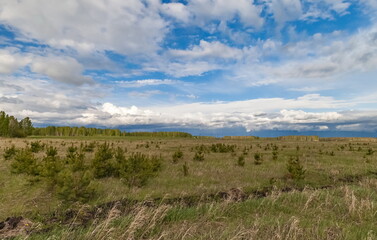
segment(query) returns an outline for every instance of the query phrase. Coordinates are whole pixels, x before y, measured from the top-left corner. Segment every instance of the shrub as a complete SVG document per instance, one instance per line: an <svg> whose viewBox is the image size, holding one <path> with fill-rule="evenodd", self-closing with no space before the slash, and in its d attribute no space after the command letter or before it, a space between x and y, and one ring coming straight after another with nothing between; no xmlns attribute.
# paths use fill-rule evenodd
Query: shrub
<svg viewBox="0 0 377 240"><path fill-rule="evenodd" d="M93 152L96 145L95 142L90 142L89 144L85 144L82 149L84 152Z"/></svg>
<svg viewBox="0 0 377 240"><path fill-rule="evenodd" d="M304 170L302 165L301 164L298 156L295 157L290 157L290 158L287 164L287 169L289 173L289 177L296 180L304 179L306 170Z"/></svg>
<svg viewBox="0 0 377 240"><path fill-rule="evenodd" d="M12 146L8 148L9 147L5 148L3 156L5 160L9 160L10 159L14 156L15 156L17 152L17 148L16 150L15 145L12 145Z"/></svg>
<svg viewBox="0 0 377 240"><path fill-rule="evenodd" d="M193 160L196 161L204 161L204 153L201 151L199 151L195 153Z"/></svg>
<svg viewBox="0 0 377 240"><path fill-rule="evenodd" d="M47 148L46 151L46 155L49 157L56 157L58 153L56 148L52 146L51 146Z"/></svg>
<svg viewBox="0 0 377 240"><path fill-rule="evenodd" d="M177 151L173 153L172 158L173 163L177 163L179 160L183 158L183 153L179 148Z"/></svg>
<svg viewBox="0 0 377 240"><path fill-rule="evenodd" d="M243 167L245 164L245 157L242 155L238 157L237 165Z"/></svg>
<svg viewBox="0 0 377 240"><path fill-rule="evenodd" d="M366 155L372 155L374 152L372 148L368 148Z"/></svg>
<svg viewBox="0 0 377 240"><path fill-rule="evenodd" d="M92 182L93 176L89 171L81 172L74 172L66 168L58 174L56 186L55 190L59 198L66 202L73 202L77 201L82 202L86 202L93 198L95 194L95 187Z"/></svg>
<svg viewBox="0 0 377 240"><path fill-rule="evenodd" d="M154 156L150 157L144 154L137 152L138 153L133 153L127 158L122 162L120 163L119 170L120 177L125 180L129 187L135 186L140 187L146 184L148 179L155 176L160 169L162 160L161 155L160 157Z"/></svg>
<svg viewBox="0 0 377 240"><path fill-rule="evenodd" d="M195 150L198 152L209 152L208 147L206 145L202 144L201 145L195 146Z"/></svg>
<svg viewBox="0 0 377 240"><path fill-rule="evenodd" d="M80 171L85 170L85 165L84 161L85 159L85 154L81 149L79 153L78 150L78 148L71 145L67 150L65 164L69 164L70 168L75 172L76 171Z"/></svg>
<svg viewBox="0 0 377 240"><path fill-rule="evenodd" d="M64 165L60 158L57 155L57 153L56 148L50 147L46 149L46 155L42 160L40 167L40 172L43 177L46 177L48 182L53 185L56 184L56 178L60 171L64 170Z"/></svg>
<svg viewBox="0 0 377 240"><path fill-rule="evenodd" d="M254 154L254 163L255 165L259 165L262 164L263 160L263 157L261 153L258 152Z"/></svg>
<svg viewBox="0 0 377 240"><path fill-rule="evenodd" d="M278 151L277 150L273 150L272 154L272 158L273 160L277 160L278 158Z"/></svg>
<svg viewBox="0 0 377 240"><path fill-rule="evenodd" d="M116 174L115 165L114 167L115 164L112 158L113 158L113 152L108 143L105 142L105 143L99 146L92 163L93 168L95 177L98 178L108 177Z"/></svg>
<svg viewBox="0 0 377 240"><path fill-rule="evenodd" d="M68 147L66 156L68 159L73 158L75 158L78 148L72 145L69 147Z"/></svg>
<svg viewBox="0 0 377 240"><path fill-rule="evenodd" d="M124 153L125 155L125 150L121 149L123 148L118 147L115 152L114 157L116 162L116 166L114 172L114 176L119 177L120 175L120 168L121 168L123 163L124 163L126 159Z"/></svg>
<svg viewBox="0 0 377 240"><path fill-rule="evenodd" d="M36 142L31 142L30 145L31 152L36 153L37 153L44 149L45 145L43 143L42 145L40 141L34 141Z"/></svg>
<svg viewBox="0 0 377 240"><path fill-rule="evenodd" d="M21 150L17 152L14 158L14 162L11 163L12 172L17 174L24 173L31 175L38 175L38 170L37 161L30 149L21 149Z"/></svg>
<svg viewBox="0 0 377 240"><path fill-rule="evenodd" d="M222 143L218 143L216 144L212 144L210 148L211 151L214 152L225 153L230 152L234 152L236 147L236 145L227 145Z"/></svg>

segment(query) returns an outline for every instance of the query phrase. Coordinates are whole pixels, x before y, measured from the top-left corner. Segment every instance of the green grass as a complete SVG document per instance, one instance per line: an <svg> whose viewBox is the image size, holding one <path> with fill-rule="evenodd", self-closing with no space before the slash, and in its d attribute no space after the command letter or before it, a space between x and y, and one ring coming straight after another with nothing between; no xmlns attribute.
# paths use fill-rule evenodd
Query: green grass
<svg viewBox="0 0 377 240"><path fill-rule="evenodd" d="M72 145L77 146L95 141L97 145L107 141L112 148L120 147L127 149L126 157L135 151L150 155L159 155L163 158L162 169L142 187L130 187L123 181L116 177L93 179L97 194L84 205L79 203L67 203L58 198L42 177L38 178L21 174L11 174L11 160L0 159L0 221L11 216L22 216L38 224L38 229L48 229L42 232L36 230L32 232L28 239L120 239L134 238L161 239L377 239L377 229L375 222L377 211L377 153L367 154L369 148L377 150L377 142L325 141L312 142L265 139L250 140L246 139L166 138L115 137L53 138L0 139L0 153L13 144L19 149L24 148L33 141L38 141L57 148L59 157L64 158L67 148ZM83 206L97 211L103 204L121 200L121 206L98 217L93 216L83 224L74 224L75 218L63 219L69 209L79 209ZM302 180L290 179L287 169L287 162L292 157L298 156L306 172ZM238 188L245 195L242 199L222 200L217 194ZM235 151L222 153L207 151L211 145L217 143L236 145ZM200 145L206 146L204 153L204 161L193 161L196 149ZM257 151L263 155L262 165L254 165L254 155ZM89 167L94 157L95 151L86 153L85 162ZM172 157L179 148L183 153L183 157L174 163ZM237 160L241 154L245 157L245 166L239 166ZM189 167L188 176L184 176L182 169L185 161ZM273 145L278 147L277 160L273 160ZM42 151L34 155L40 159L46 154ZM154 204L142 204L146 201ZM126 198L128 205L123 205Z"/></svg>

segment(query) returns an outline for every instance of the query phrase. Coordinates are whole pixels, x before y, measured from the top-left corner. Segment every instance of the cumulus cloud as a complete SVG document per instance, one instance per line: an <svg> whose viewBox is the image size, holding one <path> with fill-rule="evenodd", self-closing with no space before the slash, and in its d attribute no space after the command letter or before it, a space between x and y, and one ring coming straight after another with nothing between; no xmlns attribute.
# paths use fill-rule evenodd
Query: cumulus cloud
<svg viewBox="0 0 377 240"><path fill-rule="evenodd" d="M333 20L335 15L343 15L348 14L348 10L351 5L351 3L346 0L309 0L305 1L295 0L266 0L265 2L269 12L273 14L273 18L278 26L278 30L284 27L287 22L298 20L305 21L317 21L321 19Z"/></svg>
<svg viewBox="0 0 377 240"><path fill-rule="evenodd" d="M237 48L233 48L226 45L220 42L216 41L212 42L208 42L201 39L199 45L193 46L188 50L182 50L172 49L168 52L175 57L180 57L193 59L198 58L211 58L232 59L238 59L242 58L243 54L242 50Z"/></svg>
<svg viewBox="0 0 377 240"><path fill-rule="evenodd" d="M14 49L1 49L0 52L0 73L5 74L10 74L14 72L20 68L26 65L31 61L31 57L21 55L19 52Z"/></svg>
<svg viewBox="0 0 377 240"><path fill-rule="evenodd" d="M340 100L316 94L309 94L294 98L264 98L241 101L221 102L201 102L168 106L140 107L132 106L128 107L118 106L109 102L99 104L94 101L103 90L101 86L93 87L79 86L73 89L68 87L63 89L54 86L47 81L34 79L32 83L29 78L11 78L13 86L9 86L0 80L0 92L4 92L4 88L8 90L8 94L0 96L0 109L20 118L28 116L36 123L50 124L52 120L56 125L95 125L112 127L138 125L147 125L154 124L180 128L193 127L211 128L242 127L249 131L272 129L293 130L328 130L330 125L332 130L349 130L372 131L377 130L377 125L374 120L377 115L377 111L344 111L361 102L361 99L351 100Z"/></svg>
<svg viewBox="0 0 377 240"><path fill-rule="evenodd" d="M155 1L148 1L130 0L126 1L118 0L112 0L108 1L104 0L94 1L83 0L63 1L38 0L22 1L15 1L1 0L0 21L14 27L20 31L19 34L29 37L58 48L73 48L80 52L96 51L101 50L113 50L125 54L139 54L152 53L159 48L159 44L163 39L166 29L167 23L160 17Z"/></svg>
<svg viewBox="0 0 377 240"><path fill-rule="evenodd" d="M186 23L189 22L191 15L190 11L188 9L185 4L179 3L174 2L172 3L166 3L162 4L161 8L163 13L170 16L175 18L181 21Z"/></svg>
<svg viewBox="0 0 377 240"><path fill-rule="evenodd" d="M278 24L280 29L281 29L286 22L298 19L302 16L302 8L301 1L299 0L269 0L266 2L270 11L273 15L275 20Z"/></svg>
<svg viewBox="0 0 377 240"><path fill-rule="evenodd" d="M215 20L220 21L225 21L225 22L233 20L237 15L240 19L240 21L246 26L260 28L264 22L260 15L261 11L261 7L254 5L254 1L244 0L233 1L221 0L193 0L188 3L187 7L192 14L194 22L204 26L207 21Z"/></svg>
<svg viewBox="0 0 377 240"><path fill-rule="evenodd" d="M371 94L347 100L323 95L323 91L340 86L348 74L377 71L377 28L371 19L371 26L351 33L336 31L329 33L317 33L311 36L307 33L296 34L291 22L299 20L299 24L324 19L329 21L349 13L350 3L360 6L356 1L336 0L258 0L200 0L163 2L158 0L100 0L96 1L82 0L61 1L41 0L18 1L0 0L0 23L6 31L13 32L0 41L7 47L0 50L0 109L19 116L30 116L36 123L73 124L94 124L110 126L137 124L161 124L179 126L200 126L212 128L241 126L249 130L264 129L329 130L376 130L376 125L369 116L377 116L375 111L352 112L345 109L376 104L376 96ZM254 90L267 89L269 85L277 85L290 93L292 97L273 97L272 93L262 92L255 95L271 97L255 98ZM202 94L207 99L230 99L230 101L196 102L188 104L173 103L172 98L203 99ZM157 98L162 95L170 100L165 102L166 107L156 107L149 98ZM174 30L188 30L188 39L181 40ZM377 9L375 1L361 0L362 4L372 9ZM252 93L232 97L232 88L244 93L252 88ZM300 92L314 93L299 96ZM269 29L276 25L278 31ZM190 76L205 76L186 79ZM266 40L264 35L273 37ZM148 108L139 106L154 105Z"/></svg>
<svg viewBox="0 0 377 240"><path fill-rule="evenodd" d="M84 70L83 66L74 59L67 57L45 57L41 58L36 58L36 60L32 62L31 66L31 70L37 73L43 74L54 80L62 82L71 84L80 85L86 83L93 83L93 81L90 77L84 76L82 74Z"/></svg>
<svg viewBox="0 0 377 240"><path fill-rule="evenodd" d="M87 110L96 106L93 99L104 96L106 90L96 85L84 85L73 88L68 85L60 85L58 86L47 80L25 77L19 77L5 76L0 79L0 97L8 101L0 101L0 109L12 115L22 118L28 116L32 118L33 122L51 124L51 123L58 124L62 122L69 125L71 120L79 117Z"/></svg>
<svg viewBox="0 0 377 240"><path fill-rule="evenodd" d="M106 103L87 113L74 121L87 124L95 124L102 125L105 121L107 125L116 126L146 125L150 124L184 128L189 127L219 128L230 127L244 127L247 131L266 130L297 130L320 131L329 130L329 126L336 126L331 130L373 131L377 130L377 124L371 120L371 116L377 116L377 111L362 112L336 111L309 112L301 110L295 110L295 107L309 104L302 99L308 98L304 96L300 99L260 99L258 103L261 104L266 103L266 107L264 111L250 103L255 103L255 100L233 103L206 103L185 105L181 105L174 107L164 108L158 107L143 109L133 106L129 108L125 107L120 107L110 103ZM276 105L278 101L287 109L277 110L272 106L272 101ZM364 127L367 122L368 130ZM244 105L250 106L246 110ZM295 101L298 104L290 104ZM224 108L224 104L229 106Z"/></svg>
<svg viewBox="0 0 377 240"><path fill-rule="evenodd" d="M294 87L297 89L310 89L307 84L313 84L312 80L321 79L335 79L341 76L354 72L365 72L377 70L377 29L375 25L367 29L361 30L357 33L349 36L335 32L331 33L326 36L318 34L304 40L284 45L275 41L267 40L263 42L257 47L253 48L254 51L251 58L247 51L244 55L245 62L240 62L235 66L233 79L243 80L246 85L253 86L257 82L259 86L264 83L269 84L273 83L282 85L295 83L298 84L305 84L305 87ZM319 89L326 89L326 85L321 85ZM268 60L279 58L278 62ZM313 87L318 88L318 84Z"/></svg>
<svg viewBox="0 0 377 240"><path fill-rule="evenodd" d="M13 73L22 68L29 66L32 72L45 75L51 79L60 82L71 84L80 85L86 83L93 83L93 80L89 77L83 75L84 67L75 59L71 57L53 55L49 55L45 56L30 52L26 53L17 48L6 49L0 50L0 74L4 74L8 75Z"/></svg>

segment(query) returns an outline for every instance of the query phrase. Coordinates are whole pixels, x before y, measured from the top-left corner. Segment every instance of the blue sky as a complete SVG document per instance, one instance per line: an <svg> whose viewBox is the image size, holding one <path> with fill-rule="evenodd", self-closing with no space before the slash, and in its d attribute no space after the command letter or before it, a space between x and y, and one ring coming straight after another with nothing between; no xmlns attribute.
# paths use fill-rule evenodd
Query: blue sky
<svg viewBox="0 0 377 240"><path fill-rule="evenodd" d="M259 132L337 132L377 134L377 0L208 0L174 1L146 0L69 0L65 1L45 0L32 0L24 1L0 0L0 109L19 118L29 116L36 125L73 125L119 127L123 129L136 129L161 130L170 129L195 132L206 131L221 136L221 132L252 135Z"/></svg>

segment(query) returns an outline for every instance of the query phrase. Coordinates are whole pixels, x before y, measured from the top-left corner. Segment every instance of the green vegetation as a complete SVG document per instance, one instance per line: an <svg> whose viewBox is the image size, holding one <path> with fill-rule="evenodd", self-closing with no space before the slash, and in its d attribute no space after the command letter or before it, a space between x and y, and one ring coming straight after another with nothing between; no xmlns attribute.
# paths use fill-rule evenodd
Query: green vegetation
<svg viewBox="0 0 377 240"><path fill-rule="evenodd" d="M18 239L213 239L377 239L375 216L377 202L377 139L323 139L309 138L297 139L229 138L225 139L205 138L155 138L122 137L110 139L105 136L81 138L26 138L22 139L0 138L0 229L0 239L14 236ZM19 222L12 231L5 228L10 224L4 220L13 216L23 216L10 220Z"/></svg>
<svg viewBox="0 0 377 240"><path fill-rule="evenodd" d="M254 163L255 165L259 165L262 164L263 160L263 155L261 153L257 152L254 154Z"/></svg>
<svg viewBox="0 0 377 240"><path fill-rule="evenodd" d="M298 156L294 157L290 157L287 164L287 169L289 173L289 177L293 179L298 180L303 179L306 171L304 169L300 161Z"/></svg>
<svg viewBox="0 0 377 240"><path fill-rule="evenodd" d="M53 126L49 126L44 128L34 128L31 135L38 136L50 136L69 137L73 137L82 136L86 137L97 136L104 136L117 137L121 136L126 137L124 136L141 137L177 137L179 138L184 137L191 138L192 136L191 134L182 132L128 132L122 131L118 129L104 129L96 128L76 127L63 126L59 127Z"/></svg>
<svg viewBox="0 0 377 240"><path fill-rule="evenodd" d="M237 162L238 166L239 166L243 167L245 164L245 159L244 155L242 155L238 157L238 161Z"/></svg>
<svg viewBox="0 0 377 240"><path fill-rule="evenodd" d="M11 116L7 115L4 111L0 111L0 137L23 137L28 136L32 134L33 128L31 120L27 117L19 121L13 116Z"/></svg>
<svg viewBox="0 0 377 240"><path fill-rule="evenodd" d="M173 163L177 163L179 160L183 158L183 153L179 148L177 151L173 153L172 158Z"/></svg>

